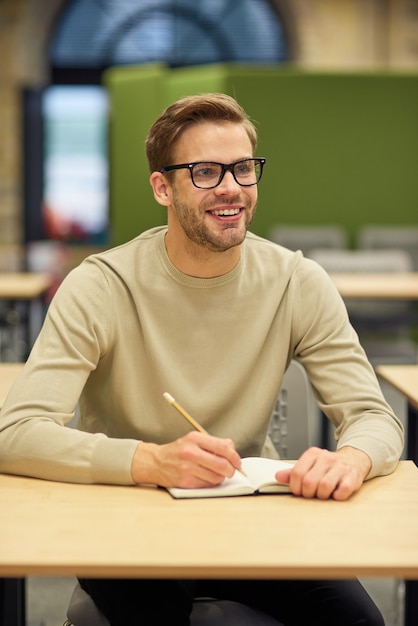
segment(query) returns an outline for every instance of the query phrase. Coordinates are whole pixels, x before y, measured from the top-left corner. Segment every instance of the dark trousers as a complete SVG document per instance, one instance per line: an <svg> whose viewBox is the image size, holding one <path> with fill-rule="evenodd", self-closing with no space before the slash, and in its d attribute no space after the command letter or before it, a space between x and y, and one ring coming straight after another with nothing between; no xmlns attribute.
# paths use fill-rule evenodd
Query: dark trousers
<svg viewBox="0 0 418 626"><path fill-rule="evenodd" d="M209 597L232 600L257 608L274 617L287 626L384 626L384 621L379 611L361 584L356 580L311 581L307 580L286 581L256 580L168 580L80 579L81 586L91 596L98 607L113 626L190 626L189 617L194 597Z"/></svg>

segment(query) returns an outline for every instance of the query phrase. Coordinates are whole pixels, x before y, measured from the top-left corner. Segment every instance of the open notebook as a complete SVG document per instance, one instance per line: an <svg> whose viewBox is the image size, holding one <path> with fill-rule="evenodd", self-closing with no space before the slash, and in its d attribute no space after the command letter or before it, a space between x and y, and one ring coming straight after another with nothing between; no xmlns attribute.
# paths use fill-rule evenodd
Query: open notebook
<svg viewBox="0 0 418 626"><path fill-rule="evenodd" d="M197 498L220 497L263 494L268 493L289 493L289 488L287 484L281 484L276 481L275 474L279 470L292 468L293 463L279 460L257 457L247 457L242 459L242 468L247 475L246 477L237 470L232 478L227 478L219 485L213 487L196 489L171 488L167 489L174 498Z"/></svg>

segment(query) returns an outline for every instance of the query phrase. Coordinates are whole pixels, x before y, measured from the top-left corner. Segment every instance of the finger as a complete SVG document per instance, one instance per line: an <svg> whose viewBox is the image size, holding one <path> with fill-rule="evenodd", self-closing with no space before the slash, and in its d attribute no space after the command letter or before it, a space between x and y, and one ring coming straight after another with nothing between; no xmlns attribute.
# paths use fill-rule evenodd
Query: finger
<svg viewBox="0 0 418 626"><path fill-rule="evenodd" d="M206 452L211 453L212 457L205 457L205 460L209 463L208 467L214 471L221 472L224 476L231 477L235 471L241 467L241 459L231 439L220 438L206 434L197 433L193 433L193 439L200 448Z"/></svg>
<svg viewBox="0 0 418 626"><path fill-rule="evenodd" d="M293 467L290 472L290 476L289 485L290 489L294 495L309 497L315 497L312 495L308 495L312 492L315 479L314 474L310 474L318 461L318 457L322 451L318 448L310 448L302 454Z"/></svg>
<svg viewBox="0 0 418 626"><path fill-rule="evenodd" d="M203 479L211 481L214 484L219 483L223 478L232 476L237 468L241 466L241 460L238 454L235 450L233 442L228 439L221 439L206 434L196 433L192 433L184 438L184 444L181 450L180 455L182 460L196 465L195 475Z"/></svg>
<svg viewBox="0 0 418 626"><path fill-rule="evenodd" d="M326 499L330 497L336 488L343 474L343 470L334 453L329 451L317 448L309 448L300 458L294 467L291 473L290 488L293 493L307 498L312 498L317 497L322 499Z"/></svg>
<svg viewBox="0 0 418 626"><path fill-rule="evenodd" d="M362 482L358 483L350 476L345 476L339 483L334 491L332 495L333 499L340 501L348 500L356 491L358 491L362 483Z"/></svg>
<svg viewBox="0 0 418 626"><path fill-rule="evenodd" d="M195 488L208 487L220 484L225 479L225 475L221 472L215 471L209 467L202 456L202 452L195 454L189 450L187 451L182 451L177 460L174 471L171 475L171 481L174 486L185 488ZM203 453L209 456L211 453Z"/></svg>
<svg viewBox="0 0 418 626"><path fill-rule="evenodd" d="M316 488L315 496L320 499L324 500L328 499L333 498L336 491L341 483L342 477L340 472L336 468L332 468L319 478Z"/></svg>

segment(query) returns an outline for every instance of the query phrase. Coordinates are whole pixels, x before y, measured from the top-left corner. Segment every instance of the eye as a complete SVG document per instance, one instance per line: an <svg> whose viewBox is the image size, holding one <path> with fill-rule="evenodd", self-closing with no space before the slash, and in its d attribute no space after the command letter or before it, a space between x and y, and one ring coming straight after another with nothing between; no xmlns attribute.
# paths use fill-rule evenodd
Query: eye
<svg viewBox="0 0 418 626"><path fill-rule="evenodd" d="M200 163L195 165L193 169L193 173L194 177L200 179L211 178L215 178L219 176L219 165L212 163Z"/></svg>
<svg viewBox="0 0 418 626"><path fill-rule="evenodd" d="M239 176L246 176L250 174L254 171L254 163L251 161L244 161L237 163L235 166L235 174Z"/></svg>

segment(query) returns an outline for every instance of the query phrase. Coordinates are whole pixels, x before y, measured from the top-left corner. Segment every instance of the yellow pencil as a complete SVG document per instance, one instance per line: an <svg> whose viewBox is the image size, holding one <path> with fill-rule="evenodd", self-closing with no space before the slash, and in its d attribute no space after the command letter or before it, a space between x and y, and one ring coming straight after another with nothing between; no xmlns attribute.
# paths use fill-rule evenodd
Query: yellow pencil
<svg viewBox="0 0 418 626"><path fill-rule="evenodd" d="M167 402L173 406L196 430L202 433L208 434L206 430L189 414L184 410L182 406L178 404L171 394L164 392L163 396ZM245 476L247 475L241 467L237 469Z"/></svg>

